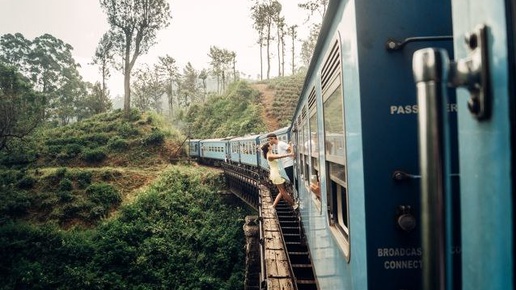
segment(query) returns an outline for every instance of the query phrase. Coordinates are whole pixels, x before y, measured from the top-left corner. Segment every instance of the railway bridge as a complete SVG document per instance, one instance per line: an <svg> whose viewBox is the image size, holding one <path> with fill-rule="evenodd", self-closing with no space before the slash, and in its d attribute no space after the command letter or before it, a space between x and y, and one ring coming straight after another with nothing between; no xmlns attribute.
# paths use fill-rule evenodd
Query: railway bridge
<svg viewBox="0 0 516 290"><path fill-rule="evenodd" d="M257 216L247 217L244 229L247 240L247 252L245 289L261 289L265 290L280 289L286 290L293 289L303 290L308 289L318 289L310 257L309 249L306 245L300 219L299 213L295 211L285 202L281 201L275 210L271 207L277 194L276 187L266 180L257 172L244 167L228 163L223 163L222 167L224 171L226 181L230 191L259 212Z"/></svg>

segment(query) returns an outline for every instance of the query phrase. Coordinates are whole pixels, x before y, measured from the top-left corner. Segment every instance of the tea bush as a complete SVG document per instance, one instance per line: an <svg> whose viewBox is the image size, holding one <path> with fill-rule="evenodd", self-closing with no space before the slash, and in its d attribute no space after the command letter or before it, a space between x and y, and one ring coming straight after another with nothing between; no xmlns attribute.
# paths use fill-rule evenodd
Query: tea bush
<svg viewBox="0 0 516 290"><path fill-rule="evenodd" d="M129 147L129 143L124 139L121 138L117 136L112 138L108 141L108 148L115 151L122 151L128 148Z"/></svg>
<svg viewBox="0 0 516 290"><path fill-rule="evenodd" d="M99 183L97 184L93 184L86 188L85 192L90 200L96 204L100 205L108 209L113 205L117 205L121 202L121 198L120 194L112 185L105 183Z"/></svg>
<svg viewBox="0 0 516 290"><path fill-rule="evenodd" d="M17 184L17 188L20 189L29 189L33 188L37 181L36 180L34 177L26 175L19 180L18 180Z"/></svg>
<svg viewBox="0 0 516 290"><path fill-rule="evenodd" d="M82 159L88 163L99 163L106 159L107 155L102 149L88 149L83 152Z"/></svg>
<svg viewBox="0 0 516 290"><path fill-rule="evenodd" d="M148 145L155 146L160 145L163 143L164 143L165 138L165 134L161 131L158 129L154 129L151 134L143 138L142 142L144 145Z"/></svg>
<svg viewBox="0 0 516 290"><path fill-rule="evenodd" d="M76 173L76 178L79 190L80 189L84 189L91 184L92 180L92 172L88 171L80 171Z"/></svg>

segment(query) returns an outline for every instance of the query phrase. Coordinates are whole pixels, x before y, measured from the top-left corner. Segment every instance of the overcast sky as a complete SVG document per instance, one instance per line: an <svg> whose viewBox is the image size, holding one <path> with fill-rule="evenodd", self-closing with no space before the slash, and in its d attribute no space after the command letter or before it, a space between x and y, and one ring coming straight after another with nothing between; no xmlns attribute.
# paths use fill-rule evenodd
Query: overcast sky
<svg viewBox="0 0 516 290"><path fill-rule="evenodd" d="M159 56L169 55L176 60L181 71L188 61L198 70L209 67L209 47L214 46L236 52L237 56L237 69L242 72L255 78L259 75L259 49L256 43L257 35L252 25L250 8L254 2L250 0L169 0L172 17L169 27L159 32L157 45L152 48L149 54L139 57L136 66L146 63L154 64ZM36 37L48 33L72 46L74 58L82 65L80 71L85 80L92 82L99 81L100 77L96 68L89 64L100 39L109 27L98 0L0 0L0 35L21 32L25 38L32 40ZM283 6L283 13L289 26L296 24L303 28L308 26L302 22L308 15L306 11L297 7L298 3L306 2L306 0L280 0ZM123 83L121 75L115 75L109 84L113 96L123 93ZM299 36L304 39L308 32L308 28L299 30ZM277 75L276 65L272 64L272 76ZM285 65L290 68L290 60ZM290 47L286 49L289 55Z"/></svg>

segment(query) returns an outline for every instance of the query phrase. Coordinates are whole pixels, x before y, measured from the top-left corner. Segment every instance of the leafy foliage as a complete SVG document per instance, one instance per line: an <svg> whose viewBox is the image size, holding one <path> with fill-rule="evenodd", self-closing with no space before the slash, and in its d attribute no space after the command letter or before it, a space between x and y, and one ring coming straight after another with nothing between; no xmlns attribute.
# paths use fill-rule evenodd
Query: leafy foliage
<svg viewBox="0 0 516 290"><path fill-rule="evenodd" d="M103 161L107 156L105 152L101 149L88 149L90 150L86 150L83 155L83 159L88 163L99 163Z"/></svg>
<svg viewBox="0 0 516 290"><path fill-rule="evenodd" d="M177 147L184 138L177 130L172 128L164 121L162 116L154 113L141 113L137 111L132 111L131 116L127 118L118 110L114 112L99 114L79 122L53 129L41 130L32 136L25 137L24 143L20 143L8 152L0 152L0 166L11 168L23 167L92 165L99 166L114 161L120 164L144 164L155 163L158 159L163 163L168 163L169 158L178 151ZM162 158L155 158L156 154Z"/></svg>
<svg viewBox="0 0 516 290"><path fill-rule="evenodd" d="M147 136L143 139L143 143L146 145L162 145L165 140L165 134L158 129L154 129L151 134Z"/></svg>
<svg viewBox="0 0 516 290"><path fill-rule="evenodd" d="M157 34L159 30L168 26L171 17L170 12L170 6L168 2L164 0L153 0L149 1L137 0L100 0L100 5L106 14L110 28L110 35L106 36L109 41L114 53L113 58L118 55L116 68L117 67L123 71L126 85L124 87L124 111L127 116L130 113L131 95L130 87L128 85L133 67L138 57L148 52L149 48L155 43Z"/></svg>
<svg viewBox="0 0 516 290"><path fill-rule="evenodd" d="M261 132L264 128L264 124L261 118L262 109L259 103L259 92L251 88L245 80L231 84L225 96L211 96L204 104L191 106L186 115L185 121L190 124L190 135L196 138L209 138L231 136L242 136L254 132Z"/></svg>
<svg viewBox="0 0 516 290"><path fill-rule="evenodd" d="M184 119L189 126L189 135L194 138L217 138L231 136L242 136L252 133L262 133L268 130L265 125L266 121L264 118L271 118L277 120L278 128L290 125L291 120L301 92L305 76L305 72L300 72L294 75L285 77L281 77L261 82L266 84L276 93L273 100L270 104L261 98L261 93L253 88L252 84L244 81L236 82L230 85L225 95L216 95L209 97L205 103L192 105L187 112Z"/></svg>
<svg viewBox="0 0 516 290"><path fill-rule="evenodd" d="M125 179L136 178L134 175L124 178L119 177L120 173L116 171L95 171L84 169L77 169L59 168L54 170L34 171L4 170L0 172L0 219L19 219L38 222L49 222L56 223L62 226L77 225L95 225L112 211L118 208L122 200L121 189ZM105 183L114 179L118 178L119 187Z"/></svg>
<svg viewBox="0 0 516 290"><path fill-rule="evenodd" d="M0 61L15 68L30 81L33 89L40 95L39 99L44 99L44 106L45 118L59 124L67 124L77 118L81 118L85 116L91 116L92 106L97 106L88 100L89 96L87 83L83 81L78 70L79 64L74 60L72 55L73 47L59 39L49 34L44 34L32 40L25 39L21 33L5 34L0 37Z"/></svg>
<svg viewBox="0 0 516 290"><path fill-rule="evenodd" d="M222 197L215 194L222 185L221 172L192 167L172 167L133 203L123 206L117 218L108 220L96 229L63 231L54 225L36 226L22 222L4 222L0 227L0 278L3 282L0 289L18 289L22 288L39 289L242 289L243 283L244 255L243 251L244 237L242 230L242 219L246 212L244 208L229 205ZM79 207L79 203L67 209L72 212Z"/></svg>
<svg viewBox="0 0 516 290"><path fill-rule="evenodd" d="M46 101L42 96L33 91L29 81L19 73L12 67L7 67L0 59L0 151L8 146L12 139L16 138L21 139L31 133L38 124L43 119Z"/></svg>

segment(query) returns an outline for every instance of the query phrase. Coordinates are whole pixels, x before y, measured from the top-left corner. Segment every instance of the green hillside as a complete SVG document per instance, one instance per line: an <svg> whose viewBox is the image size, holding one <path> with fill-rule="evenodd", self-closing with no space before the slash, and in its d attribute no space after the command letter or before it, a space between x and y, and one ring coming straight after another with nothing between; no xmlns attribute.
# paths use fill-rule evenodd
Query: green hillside
<svg viewBox="0 0 516 290"><path fill-rule="evenodd" d="M170 166L162 171L159 178L138 195L133 202L121 206L114 217L104 220L92 229L72 228L64 232L58 225L51 223L37 225L3 217L0 224L0 289L229 289L242 289L244 278L244 236L242 228L243 218L249 212L232 201L215 194L222 187L220 171L192 166ZM93 200L106 205L116 201L113 188L87 193L94 196ZM78 199L73 193L66 214L73 212ZM65 203L59 196L58 199L47 203Z"/></svg>
<svg viewBox="0 0 516 290"><path fill-rule="evenodd" d="M119 110L59 128L41 129L34 135L0 153L0 271L1 289L242 289L245 263L243 220L251 211L236 198L217 194L225 187L221 170L204 168L188 163L172 165L170 161L182 153L181 145L186 137L166 125L161 118L153 114L133 112L130 118L125 118Z"/></svg>
<svg viewBox="0 0 516 290"><path fill-rule="evenodd" d="M138 189L152 182L170 163L170 159L181 153L180 146L183 136L175 130L166 127L159 116L151 114L140 114L134 111L130 118L126 119L121 111L111 113L101 114L89 119L66 126L52 129L42 129L10 150L0 152L0 217L21 219L39 223L54 222L65 228L74 225L92 226L108 215L127 199L132 197Z"/></svg>
<svg viewBox="0 0 516 290"><path fill-rule="evenodd" d="M300 73L293 76L282 77L256 83L250 83L243 81L233 83L224 95L216 95L209 97L205 103L191 106L187 112L184 120L188 127L188 134L193 138L203 139L208 138L217 138L231 136L243 136L247 134L268 132L290 124L302 87L304 79L304 73Z"/></svg>
<svg viewBox="0 0 516 290"><path fill-rule="evenodd" d="M183 143L188 135L199 138L235 136L272 130L289 124L302 84L302 77L295 76L271 80L258 86L244 82L234 83L223 96L212 96L205 104L192 106L181 121L187 124L187 132L181 132L167 125L163 118L156 114L133 111L127 119L120 110L95 116L87 120L56 128L40 128L30 136L10 144L9 149L0 151L0 271L1 289L242 289L244 279L244 237L242 226L244 217L253 212L233 196L221 196L216 193L225 188L221 171L196 166L187 162L177 165L170 164L184 155ZM262 90L264 86L268 91L267 100Z"/></svg>
<svg viewBox="0 0 516 290"><path fill-rule="evenodd" d="M268 88L274 91L274 96L272 102L266 106L268 118L272 118L277 120L278 128L290 125L303 85L305 73L299 73L294 75L272 79L268 82Z"/></svg>

